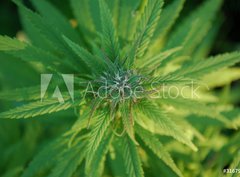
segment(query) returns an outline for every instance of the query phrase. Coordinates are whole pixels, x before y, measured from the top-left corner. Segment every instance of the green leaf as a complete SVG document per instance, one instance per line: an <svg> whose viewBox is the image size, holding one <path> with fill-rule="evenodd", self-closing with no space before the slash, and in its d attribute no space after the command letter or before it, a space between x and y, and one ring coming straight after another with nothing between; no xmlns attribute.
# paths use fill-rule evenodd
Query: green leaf
<svg viewBox="0 0 240 177"><path fill-rule="evenodd" d="M179 69L172 73L171 74L175 76L181 76L183 77L196 79L220 69L228 67L240 62L240 53L238 52L234 52L232 53L228 53L209 58L204 60L196 61L189 62L182 66L183 67Z"/></svg>
<svg viewBox="0 0 240 177"><path fill-rule="evenodd" d="M163 39L171 28L178 17L182 9L185 2L185 0L172 0L172 2L165 7L164 7L162 12L161 14L161 18L158 24L153 38L154 42L151 46L152 47L158 52L159 52L159 46Z"/></svg>
<svg viewBox="0 0 240 177"><path fill-rule="evenodd" d="M22 59L23 61L30 62L40 62L45 65L47 66L47 68L58 70L63 70L61 66L64 65L65 65L65 70L69 70L72 71L74 67L75 69L76 67L68 60L63 60L53 55L47 51L30 45L29 45L24 48L25 49L19 50L13 50L6 52L9 54Z"/></svg>
<svg viewBox="0 0 240 177"><path fill-rule="evenodd" d="M51 173L48 177L72 177L72 176L77 169L78 166L80 165L84 158L84 154L85 150L84 151L85 144L82 142L79 143L73 147L66 149L63 153L58 159L56 165L53 169Z"/></svg>
<svg viewBox="0 0 240 177"><path fill-rule="evenodd" d="M136 125L136 131L137 133L148 147L162 160L180 177L184 177L183 176L181 172L176 165L170 155L164 148L161 142L150 132L141 127L142 126Z"/></svg>
<svg viewBox="0 0 240 177"><path fill-rule="evenodd" d="M184 46L183 51L180 53L187 54L191 54L192 52L196 47L202 40L209 30L212 22L215 17L217 12L220 8L222 3L222 0L208 0L203 3L200 7L191 14L187 16L184 20L170 36L171 36L168 43L165 48L169 49L178 46ZM194 23L194 26L191 25Z"/></svg>
<svg viewBox="0 0 240 177"><path fill-rule="evenodd" d="M116 23L118 27L118 33L121 39L123 39L123 45L125 45L125 43L124 42L133 40L134 34L136 30L139 11L139 7L141 4L141 0L130 0L132 1L126 0L117 0L113 2L115 2L118 4L114 5L118 7L117 12L118 10ZM108 0L110 1L112 0Z"/></svg>
<svg viewBox="0 0 240 177"><path fill-rule="evenodd" d="M76 121L73 125L71 129L68 133L72 133L79 132L85 128L86 128L88 123L89 123L89 119L88 121L90 114L91 111L88 109L87 108L84 112L79 115L77 120Z"/></svg>
<svg viewBox="0 0 240 177"><path fill-rule="evenodd" d="M154 103L147 100L143 100L138 106L139 109L138 110L144 115L153 121L154 121L155 126L162 130L165 134L166 135L171 136L180 142L190 147L192 150L197 151L197 149L196 147L186 135L183 130L180 129L167 115L163 110Z"/></svg>
<svg viewBox="0 0 240 177"><path fill-rule="evenodd" d="M121 138L123 147L123 152L124 164L126 168L127 176L130 177L143 177L144 175L144 174L141 163L138 151L137 152L137 148L135 144L130 137L126 134L125 135L125 136Z"/></svg>
<svg viewBox="0 0 240 177"><path fill-rule="evenodd" d="M87 164L88 166L90 162L91 163L93 156L98 149L100 144L104 140L105 134L107 131L111 122L111 118L108 114L104 115L104 113L100 114L102 115L96 116L97 121L94 126L92 130L89 138L89 142L87 147L88 151L88 159Z"/></svg>
<svg viewBox="0 0 240 177"><path fill-rule="evenodd" d="M51 166L53 164L57 157L62 151L67 143L67 139L63 137L59 137L61 138L56 139L46 146L44 148L40 153L35 156L33 160L24 171L21 177L34 177L43 170L47 167Z"/></svg>
<svg viewBox="0 0 240 177"><path fill-rule="evenodd" d="M12 168L11 171L8 171L1 176L3 177L13 177L18 176L22 173L23 169L22 167L14 167L16 168Z"/></svg>
<svg viewBox="0 0 240 177"><path fill-rule="evenodd" d="M123 102L122 103L120 109L121 114L124 128L129 136L131 137L133 141L135 141L134 134L134 123L133 116L131 111L132 111L131 105L130 105L129 101L125 101Z"/></svg>
<svg viewBox="0 0 240 177"><path fill-rule="evenodd" d="M21 106L18 107L2 113L0 115L1 118L15 119L26 118L30 118L41 115L48 114L55 112L57 112L71 108L74 104L78 104L72 102L71 98L66 99L64 103L60 103L57 99L53 98L55 99L45 99L44 101L40 101L34 102Z"/></svg>
<svg viewBox="0 0 240 177"><path fill-rule="evenodd" d="M7 36L4 36L0 35L0 51L19 50L24 49L27 45L27 44L16 39L13 39Z"/></svg>
<svg viewBox="0 0 240 177"><path fill-rule="evenodd" d="M179 86L193 84L195 80L179 75L169 74L167 74L162 76L153 78L149 81L147 85L150 85L153 93L154 94L156 90L156 93L160 93L162 87L173 86Z"/></svg>
<svg viewBox="0 0 240 177"><path fill-rule="evenodd" d="M228 68L221 70L219 70L217 71L204 76L202 80L209 88L221 87L225 85L227 85L235 81L240 79L240 68L236 67L230 67L232 68ZM221 76L221 77L218 76L222 75Z"/></svg>
<svg viewBox="0 0 240 177"><path fill-rule="evenodd" d="M17 89L8 91L2 91L0 94L0 99L15 101L29 101L36 100L40 99L41 95L39 94L40 86L35 86L31 87L21 88Z"/></svg>
<svg viewBox="0 0 240 177"><path fill-rule="evenodd" d="M40 92L41 86L39 85L35 85L37 86L32 86L20 88L9 90L3 90L0 94L0 99L12 101L34 101L39 100L41 99L41 95ZM55 89L56 84L57 85L61 86L59 85L63 84L63 80L56 80L58 79L54 80L54 84L50 84L48 88L49 89ZM44 98L49 98L53 95L50 94L52 93L46 92L44 96Z"/></svg>
<svg viewBox="0 0 240 177"><path fill-rule="evenodd" d="M83 48L81 47L77 44L73 42L69 39L67 37L63 36L63 37L65 41L68 45L80 58L84 63L86 63L90 70L91 68L92 72L99 73L101 73L103 71L104 65L103 61L99 58L95 56L94 56L89 52Z"/></svg>
<svg viewBox="0 0 240 177"><path fill-rule="evenodd" d="M146 69L147 67L152 69L150 70L152 71L158 69L159 66L161 65L162 61L166 59L172 55L174 55L174 54L182 49L182 47L175 47L177 48L170 49L162 52L152 57L147 58L146 61L142 61L142 59L140 62L141 68ZM139 65L138 63L137 66Z"/></svg>
<svg viewBox="0 0 240 177"><path fill-rule="evenodd" d="M113 176L117 176L122 177L126 176L126 169L124 163L123 155L123 151L122 148L119 148L121 144L120 143L116 137L115 140L112 144L112 148L108 151L110 151L107 159L107 164L109 167L111 171Z"/></svg>
<svg viewBox="0 0 240 177"><path fill-rule="evenodd" d="M218 20L217 18L217 21L212 25L210 30L209 31L205 36L201 42L194 51L193 54L192 58L196 60L201 60L199 59L206 58L208 56L211 51L212 47L217 36L221 26L223 22L223 20Z"/></svg>
<svg viewBox="0 0 240 177"><path fill-rule="evenodd" d="M233 170L237 170L236 171L235 173L230 173L226 176L229 177L238 177L239 176L240 162L240 152L237 152L235 155L235 157L229 168L229 169Z"/></svg>
<svg viewBox="0 0 240 177"><path fill-rule="evenodd" d="M97 58L102 59L106 66L109 71L110 72L114 73L117 69L117 65L107 57L106 56L104 53L96 44L92 43L93 53Z"/></svg>
<svg viewBox="0 0 240 177"><path fill-rule="evenodd" d="M99 0L92 0L90 1L88 0L89 8L89 10L91 14L91 18L93 19L93 23L95 27L95 30L98 32L102 31L101 30L101 24L100 15L101 17L100 13ZM83 18L85 18L84 22L86 19L86 17Z"/></svg>
<svg viewBox="0 0 240 177"><path fill-rule="evenodd" d="M154 39L157 39L163 37L168 31L175 22L179 15L183 7L185 0L178 0L174 1L174 0L172 2L165 7L164 7L162 12L160 21L157 26Z"/></svg>
<svg viewBox="0 0 240 177"><path fill-rule="evenodd" d="M71 0L71 6L74 16L75 16L78 23L78 25L81 31L82 31L86 34L90 33L91 32L95 32L95 28L92 17L91 16L90 8L89 3L90 3L89 0L80 0L82 1L76 0Z"/></svg>
<svg viewBox="0 0 240 177"><path fill-rule="evenodd" d="M136 59L138 59L144 55L147 49L155 30L159 19L160 17L161 9L163 5L163 1L159 0L149 0L142 15L141 19L139 23L139 29L137 29L137 32L135 41L133 42L133 46L131 50L130 49L129 60L129 65L131 66L135 60Z"/></svg>
<svg viewBox="0 0 240 177"><path fill-rule="evenodd" d="M195 127L187 120L189 119L186 119L185 115L181 115L184 116L179 119L178 113L176 112L175 114L171 113L171 117L175 122L178 125L182 127L188 131L189 132L188 135L192 137L194 136L195 137L202 142L205 142L206 140L205 136ZM198 116L195 117L198 118Z"/></svg>
<svg viewBox="0 0 240 177"><path fill-rule="evenodd" d="M180 97L172 98L168 97L164 97L166 98L159 100L160 105L161 104L164 104L172 106L179 110L183 110L187 112L204 116L208 116L209 118L216 119L226 124L227 125L231 125L231 123L227 118L220 114L220 110L219 112L214 106L210 106L203 103L199 101L192 99L187 99Z"/></svg>
<svg viewBox="0 0 240 177"><path fill-rule="evenodd" d="M62 38L63 33L59 30L51 23L50 23L42 17L36 13L35 13L28 9L22 4L17 0L13 0L17 5L18 6L21 13L25 18L27 18L30 23L36 28L37 28L39 36L43 36L45 41L51 46L50 51L52 47L53 48L55 53L59 58L64 58L64 60L62 59L62 61L69 63L71 63L72 68L73 68L78 71L80 70L84 71L84 67L83 63L79 62L78 63L76 59L76 55L69 50L66 46L66 44Z"/></svg>
<svg viewBox="0 0 240 177"><path fill-rule="evenodd" d="M52 26L53 25L48 23L38 14L33 12L25 7L22 3L17 0L13 0L19 8L20 11L25 18L28 18L29 22L30 22L37 28L38 28L39 33L45 37L51 45L52 46L59 51L61 51L61 52L66 50L64 46L62 45L61 36L62 34Z"/></svg>
<svg viewBox="0 0 240 177"><path fill-rule="evenodd" d="M31 1L36 9L39 11L44 20L51 24L54 24L54 27L59 30L63 34L75 42L80 42L81 40L79 37L78 33L71 27L70 22L63 14L46 0L31 0Z"/></svg>
<svg viewBox="0 0 240 177"><path fill-rule="evenodd" d="M32 23L32 22L28 16L23 9L19 9L19 14L20 18L24 33L26 34L27 38L28 39L30 40L32 45L37 46L42 49L48 50L49 52L51 51L55 51L55 46L52 46L50 41L42 34L37 26ZM39 35L36 35L37 34Z"/></svg>
<svg viewBox="0 0 240 177"><path fill-rule="evenodd" d="M107 6L107 5L103 0L99 0L100 11L102 27L102 47L109 59L113 61L117 60L120 56L118 55L120 54L119 50L119 46L117 37L111 16L111 13Z"/></svg>
<svg viewBox="0 0 240 177"><path fill-rule="evenodd" d="M109 131L104 134L106 134L104 139L100 142L99 146L95 152L94 151L93 157L91 161L87 167L85 168L86 170L86 175L89 177L101 177L103 173L105 164L104 164L106 157L106 155L109 149L109 147L113 139L113 135L115 135L110 131Z"/></svg>

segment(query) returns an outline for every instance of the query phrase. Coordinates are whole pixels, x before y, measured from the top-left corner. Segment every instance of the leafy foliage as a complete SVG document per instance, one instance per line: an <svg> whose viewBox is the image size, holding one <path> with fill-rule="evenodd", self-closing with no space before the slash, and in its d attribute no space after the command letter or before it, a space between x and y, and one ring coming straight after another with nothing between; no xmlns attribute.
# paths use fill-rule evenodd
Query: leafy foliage
<svg viewBox="0 0 240 177"><path fill-rule="evenodd" d="M142 177L143 175L143 171L141 165L140 158L138 154L136 146L131 139L127 136L125 136L122 141L123 145L123 156L126 169L127 175L130 177L130 176L137 177Z"/></svg>
<svg viewBox="0 0 240 177"><path fill-rule="evenodd" d="M174 171L179 175L177 176L183 176L182 174L175 164L173 160L168 152L164 150L164 148L162 144L156 137L152 136L152 134L146 130L140 127L140 126L137 128L137 132L141 138L157 156L161 159ZM158 150L161 149L160 151Z"/></svg>
<svg viewBox="0 0 240 177"><path fill-rule="evenodd" d="M1 51L16 50L20 50L24 48L25 48L25 44L24 43L6 36L0 36L0 41L1 41L0 45L0 49Z"/></svg>
<svg viewBox="0 0 240 177"><path fill-rule="evenodd" d="M3 110L0 114L1 121L0 128L0 139L4 144L0 146L2 154L0 165L0 175L6 176L39 177L45 176L54 177L66 177L85 176L89 177L114 176L127 176L131 177L156 176L172 177L177 176L205 176L218 177L223 168L230 163L234 154L239 150L239 144L240 136L237 130L240 125L240 110L233 105L234 99L239 99L239 87L235 94L230 92L231 83L240 78L239 68L233 66L240 62L240 53L236 51L209 57L209 50L219 25L217 17L223 0L206 0L195 10L186 15L180 15L184 7L185 0L174 0L170 1L154 0L69 0L73 16L71 19L46 0L31 0L32 10L19 0L13 0L19 10L24 33L26 37L22 40L0 35L0 57L2 61L14 58L13 63L23 62L23 70L28 67L38 74L51 73L60 77L67 73L74 74L74 83L71 87L64 77L62 81L54 82L52 77L43 99L40 92L44 85L30 84L10 91L7 85L0 94L0 99L5 100ZM225 130L237 132L228 142L226 139ZM239 154L230 167L239 169ZM56 98L56 91L62 92L63 103ZM68 91L74 86L74 100ZM50 112L59 119L51 119ZM221 86L223 91L213 90ZM19 120L23 118L35 118L27 120ZM25 157L25 151L30 154Z"/></svg>
<svg viewBox="0 0 240 177"><path fill-rule="evenodd" d="M154 0L149 0L148 3L145 8L140 21L139 24L139 29L137 29L137 35L132 49L130 52L130 57L129 55L130 61L130 65L133 64L134 60L137 59L138 59L143 56L149 44L157 25L157 23L159 19L161 11L161 6L162 8L163 3L162 1Z"/></svg>

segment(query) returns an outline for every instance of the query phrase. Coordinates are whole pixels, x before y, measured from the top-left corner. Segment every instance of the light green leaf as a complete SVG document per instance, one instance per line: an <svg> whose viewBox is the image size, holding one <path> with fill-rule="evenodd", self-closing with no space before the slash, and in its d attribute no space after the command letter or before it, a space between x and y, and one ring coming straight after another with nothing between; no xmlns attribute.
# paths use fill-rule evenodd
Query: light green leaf
<svg viewBox="0 0 240 177"><path fill-rule="evenodd" d="M66 99L64 100L65 102L64 103L60 103L56 98L52 99L45 99L44 101L40 101L34 102L21 106L17 107L5 112L2 112L0 115L1 118L15 119L26 118L31 118L33 117L52 113L57 112L71 108L74 104L78 104L72 102L71 98Z"/></svg>
<svg viewBox="0 0 240 177"><path fill-rule="evenodd" d="M75 17L78 23L79 28L86 34L88 34L90 32L95 32L95 27L93 23L93 21L91 15L89 3L89 0L80 0L82 1L76 0L71 0L71 7Z"/></svg>
<svg viewBox="0 0 240 177"><path fill-rule="evenodd" d="M100 115L95 117L97 120L92 130L89 138L89 142L87 148L88 150L88 154L87 165L89 165L93 159L92 159L96 151L98 150L99 146L104 139L105 135L105 134L109 128L110 122L111 124L111 119L109 115L109 114L104 115L103 113Z"/></svg>
<svg viewBox="0 0 240 177"><path fill-rule="evenodd" d="M165 134L166 135L171 136L180 142L188 146L195 151L197 151L197 149L196 147L186 135L180 127L173 122L167 115L163 110L154 103L147 100L143 100L138 106L139 109L137 110L140 112L145 116L153 121L154 121L156 127L157 127L162 130Z"/></svg>
<svg viewBox="0 0 240 177"><path fill-rule="evenodd" d="M233 68L228 68L214 72L204 76L202 80L209 88L219 87L230 84L234 81L240 79L240 69L236 67L235 68L231 67ZM221 76L221 77L218 76L222 75Z"/></svg>
<svg viewBox="0 0 240 177"><path fill-rule="evenodd" d="M0 35L0 51L19 50L24 49L27 45L27 44L16 39L13 39L7 36L4 36Z"/></svg>
<svg viewBox="0 0 240 177"><path fill-rule="evenodd" d="M155 53L155 49L158 54L159 52L159 47L163 41L164 37L166 37L166 35L175 22L179 15L182 9L185 2L185 0L172 0L172 2L165 7L163 7L163 9L160 20L157 26L156 30L154 34L153 41L153 45L149 46L152 48L155 48L152 50L150 49L149 55L151 51Z"/></svg>
<svg viewBox="0 0 240 177"><path fill-rule="evenodd" d="M131 110L132 112L131 108L132 109L130 104L129 101L126 101L122 103L120 109L121 114L124 128L129 136L131 137L133 141L135 141L134 134L134 129L133 127L134 123L133 116Z"/></svg>
<svg viewBox="0 0 240 177"><path fill-rule="evenodd" d="M124 164L126 168L127 176L130 177L143 177L144 175L140 159L139 154L137 150L137 148L135 144L130 137L126 134L125 135L125 136L121 138L123 147L123 152Z"/></svg>
<svg viewBox="0 0 240 177"><path fill-rule="evenodd" d="M85 168L86 170L86 172L85 172L88 177L101 177L103 173L105 165L105 163L106 155L109 149L109 147L113 139L113 135L114 135L111 131L107 131L109 132L106 132L105 137L100 143L99 146L95 152L94 151L93 157L91 161L87 167Z"/></svg>
<svg viewBox="0 0 240 177"><path fill-rule="evenodd" d="M164 86L169 86L173 85L174 86L183 85L187 85L192 84L194 80L190 78L184 77L180 75L171 74L167 74L159 77L156 77L150 80L149 84L151 84L152 88L152 89L159 90L159 88L163 87Z"/></svg>
<svg viewBox="0 0 240 177"><path fill-rule="evenodd" d="M140 1L142 0L130 0L132 1L126 0L118 0L114 1L110 0L109 1L118 3L116 4L118 5L114 5L118 7L118 12L117 19L116 23L118 27L118 33L121 39L123 39L123 45L125 45L125 42L133 40L134 36L137 26L137 22L139 15L139 8L142 2Z"/></svg>
<svg viewBox="0 0 240 177"><path fill-rule="evenodd" d="M137 57L137 59L138 59L144 55L147 49L153 35L155 31L158 21L160 17L161 9L163 5L163 1L161 0L149 0L142 15L141 19L138 26L139 26L139 29L137 29L137 32L135 40L134 40L132 49L130 50L129 59L129 65L131 66Z"/></svg>
<svg viewBox="0 0 240 177"><path fill-rule="evenodd" d="M229 169L233 170L237 170L236 171L235 173L229 173L228 172L227 177L238 177L239 176L240 164L240 152L237 152L235 155L235 157L229 168Z"/></svg>
<svg viewBox="0 0 240 177"><path fill-rule="evenodd" d="M182 49L182 47L178 47L171 49L164 51L163 51L156 55L152 57L147 58L145 61L140 60L140 62L141 68L146 69L146 68L150 68L151 72L157 69L161 65L162 61L166 59L172 55L174 55L174 54ZM136 64L137 66L140 64ZM137 60L136 62L138 62Z"/></svg>
<svg viewBox="0 0 240 177"><path fill-rule="evenodd" d="M184 177L183 176L181 172L176 165L170 155L164 148L161 142L155 137L154 136L151 132L149 132L140 126L138 125L136 125L136 131L137 133L148 147L162 160L180 177Z"/></svg>
<svg viewBox="0 0 240 177"><path fill-rule="evenodd" d="M171 74L175 76L181 76L183 77L196 79L201 77L207 74L211 73L220 69L228 67L240 62L240 53L238 52L231 52L233 53L228 53L209 58L204 60L196 61L189 62L182 66L183 67L179 69L172 73Z"/></svg>
<svg viewBox="0 0 240 177"><path fill-rule="evenodd" d="M216 119L226 124L227 125L231 125L231 123L227 118L220 114L220 110L219 112L214 106L210 106L203 103L199 101L192 99L187 99L180 97L173 98L167 97L165 97L165 98L158 101L160 104L164 104L172 106L179 110L182 110L187 112L204 116L208 116L209 118Z"/></svg>

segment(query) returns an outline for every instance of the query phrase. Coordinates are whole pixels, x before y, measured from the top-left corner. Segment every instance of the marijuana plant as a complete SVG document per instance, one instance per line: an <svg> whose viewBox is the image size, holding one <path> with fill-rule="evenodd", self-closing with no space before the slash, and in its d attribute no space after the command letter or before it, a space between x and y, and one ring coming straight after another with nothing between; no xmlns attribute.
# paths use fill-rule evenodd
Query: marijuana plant
<svg viewBox="0 0 240 177"><path fill-rule="evenodd" d="M218 24L215 19L223 0L206 0L196 9L187 16L183 16L176 22L183 7L185 0L168 1L164 4L163 0L71 0L71 5L74 17L71 21L46 0L30 0L36 11L31 10L18 0L13 0L19 9L24 30L27 37L23 41L5 36L0 36L0 51L6 58L13 56L26 62L45 78L46 73L50 74L49 81L54 77L58 78L48 87L44 81L39 85L15 90L2 92L0 98L15 102L19 106L0 114L1 118L12 119L31 118L61 111L66 111L51 116L66 117L61 123L65 132L57 138L44 145L39 152L29 164L28 159L22 163L23 170L18 171L14 174L22 173L22 177L41 176L58 177L85 176L95 177L100 176L127 176L132 177L155 176L188 176L199 175L204 173L195 174L183 173L184 167L175 163L167 149L171 145L179 149L190 152L199 150L195 144L204 139L195 119L211 120L218 122L219 126L235 129L240 125L230 113L236 109L230 104L224 105L210 89L220 85L225 85L240 77L238 68L234 75L233 69L226 68L240 62L240 52L235 52L223 54L207 58ZM74 84L70 87L64 74L74 74ZM32 128L32 133L37 135L39 130ZM207 174L214 176L220 173L214 172ZM239 166L239 156L234 162ZM46 92L39 92L44 87ZM72 87L75 91L70 93Z"/></svg>

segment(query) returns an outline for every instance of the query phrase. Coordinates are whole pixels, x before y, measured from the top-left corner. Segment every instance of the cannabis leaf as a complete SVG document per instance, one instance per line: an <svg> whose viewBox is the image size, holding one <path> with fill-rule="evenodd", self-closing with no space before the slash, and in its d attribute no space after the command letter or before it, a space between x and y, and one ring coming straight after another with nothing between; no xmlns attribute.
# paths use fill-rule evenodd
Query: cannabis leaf
<svg viewBox="0 0 240 177"><path fill-rule="evenodd" d="M110 15L110 11L104 1L99 1L100 12L101 16L102 28L102 47L105 51L108 56L112 61L116 60L119 56L119 49L118 38L117 40L115 29Z"/></svg>
<svg viewBox="0 0 240 177"><path fill-rule="evenodd" d="M6 112L1 113L0 116L0 117L5 118L17 119L22 118L29 118L37 116L51 113L60 111L65 110L73 106L71 98L70 98L63 103L59 103L59 101L55 99L52 99L44 100L44 102L40 101L35 102L31 103L18 107Z"/></svg>
<svg viewBox="0 0 240 177"><path fill-rule="evenodd" d="M11 39L10 37L4 36L0 36L0 50L3 51L16 50L20 50L25 48L26 46L26 44L20 41L15 39Z"/></svg>
<svg viewBox="0 0 240 177"><path fill-rule="evenodd" d="M88 148L89 160L92 161L93 159L91 158L94 153L98 148L101 142L104 137L105 133L106 133L111 122L111 119L109 115L107 114L106 116L102 115L101 115L95 119L98 119L95 126L94 127L91 133L89 140Z"/></svg>
<svg viewBox="0 0 240 177"><path fill-rule="evenodd" d="M173 160L168 152L164 150L164 147L160 141L151 134L151 133L139 126L136 128L137 132L137 133L150 149L161 159L169 166L170 166L173 171L181 177L183 176L181 172L177 167ZM160 152L159 150L160 148Z"/></svg>
<svg viewBox="0 0 240 177"><path fill-rule="evenodd" d="M160 18L161 8L163 4L163 1L155 0L149 0L142 15L141 19L139 23L139 29L137 29L137 34L133 47L130 52L129 57L129 61L130 65L134 63L135 58L139 58L143 56L150 42L151 37L152 37L157 25L158 19Z"/></svg>
<svg viewBox="0 0 240 177"><path fill-rule="evenodd" d="M146 116L153 120L157 125L157 126L161 128L165 134L171 136L177 140L187 145L193 149L195 151L197 151L197 149L195 145L191 142L180 128L167 116L165 112L158 108L155 104L150 102L147 99L140 104L139 105L139 111L140 111Z"/></svg>
<svg viewBox="0 0 240 177"><path fill-rule="evenodd" d="M124 161L127 172L127 175L133 177L141 177L143 176L143 172L139 156L138 154L136 145L133 142L129 137L130 136L125 135L122 139L123 147L124 145L123 154L123 158L126 160Z"/></svg>

